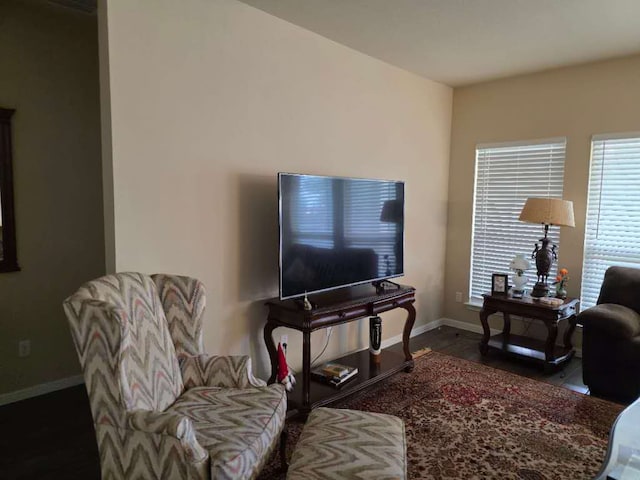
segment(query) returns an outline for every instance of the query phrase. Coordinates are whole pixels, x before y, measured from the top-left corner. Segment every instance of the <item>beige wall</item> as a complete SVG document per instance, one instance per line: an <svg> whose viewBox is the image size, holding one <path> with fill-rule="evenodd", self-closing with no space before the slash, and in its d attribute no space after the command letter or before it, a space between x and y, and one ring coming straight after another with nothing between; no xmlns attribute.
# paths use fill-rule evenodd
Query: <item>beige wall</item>
<svg viewBox="0 0 640 480"><path fill-rule="evenodd" d="M261 376L267 371L262 335L266 312L264 299L277 295L277 171L407 180L406 281L418 287L418 325L442 316L447 186L452 89L387 65L234 0L149 1L108 3L108 14L101 3L101 48L109 55L109 69L114 208L115 269L186 274L203 279L209 293L204 340L211 353L252 353ZM335 330L328 356L366 346L366 322ZM389 313L384 338L401 333L403 316ZM293 365L298 364L301 336L288 331ZM321 332L314 339L313 354L321 349Z"/></svg>
<svg viewBox="0 0 640 480"><path fill-rule="evenodd" d="M511 78L455 90L451 148L444 313L446 317L469 322L479 325L478 314L455 302L455 292L463 292L464 298L468 299L475 154L475 145L482 143L563 137L567 137L564 190L564 198L574 202L576 228L562 228L558 263L570 270L569 296L578 296L580 290L591 136L598 133L640 131L640 55L626 58ZM501 328L501 324L494 319L491 325Z"/></svg>
<svg viewBox="0 0 640 480"><path fill-rule="evenodd" d="M5 0L0 5L0 106L17 109L13 121L15 195L18 260L22 270L14 273L0 273L0 394L81 373L61 304L81 283L104 272L104 252L101 180L96 18L60 8L50 7L44 2L17 2ZM18 358L18 340L31 339L32 355L26 358Z"/></svg>

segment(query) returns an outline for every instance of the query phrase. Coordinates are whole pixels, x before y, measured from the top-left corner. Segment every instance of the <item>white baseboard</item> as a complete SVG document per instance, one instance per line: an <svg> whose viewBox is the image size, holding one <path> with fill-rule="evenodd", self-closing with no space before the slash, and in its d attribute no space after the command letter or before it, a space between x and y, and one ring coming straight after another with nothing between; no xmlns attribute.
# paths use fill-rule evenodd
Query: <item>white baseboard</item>
<svg viewBox="0 0 640 480"><path fill-rule="evenodd" d="M444 317L438 320L443 325L454 327L463 330L470 331L476 333L483 334L483 329L481 325L457 320L449 318ZM490 329L492 335L500 333L501 331L497 329Z"/></svg>
<svg viewBox="0 0 640 480"><path fill-rule="evenodd" d="M35 397L85 383L82 375L73 376L37 385L16 391L0 394L0 406ZM449 318L443 317L411 329L411 338L442 326L449 326L464 330L482 334L483 332L481 325L474 324ZM401 334L382 340L381 349L397 343L402 342L402 334ZM582 350L576 347L576 357L582 358ZM495 329L491 329L491 335L500 333L500 330Z"/></svg>
<svg viewBox="0 0 640 480"><path fill-rule="evenodd" d="M82 374L54 381L32 386L27 388L11 392L0 394L0 406L9 404L67 388L85 383ZM443 324L437 320L427 324L419 326L411 330L411 337L415 336L438 327ZM382 342L382 349L402 341L402 333L393 337L388 338Z"/></svg>
<svg viewBox="0 0 640 480"><path fill-rule="evenodd" d="M435 320L426 324L416 327L412 329L410 337L414 337L423 333L434 329L442 325L439 320ZM394 344L402 342L402 334L400 334L386 339L381 342L381 348L385 348Z"/></svg>
<svg viewBox="0 0 640 480"><path fill-rule="evenodd" d="M85 383L83 375L76 375L57 380L36 385L19 390L2 394L0 394L0 406L39 396L45 394Z"/></svg>
<svg viewBox="0 0 640 480"><path fill-rule="evenodd" d="M410 337L412 338L423 333L433 330L442 326L449 326L477 333L483 333L482 327L479 325L475 325L470 323L443 317L413 328ZM383 340L381 344L381 349L397 343L402 342L402 334L400 334ZM501 332L495 329L491 329L491 335L499 333Z"/></svg>
<svg viewBox="0 0 640 480"><path fill-rule="evenodd" d="M32 386L27 388L11 392L0 394L0 406L9 404L67 388L85 383L82 374L54 381ZM442 324L438 320L413 328L411 333L411 337L415 336L438 327ZM393 337L388 338L382 342L382 349L389 346L402 341L402 333Z"/></svg>

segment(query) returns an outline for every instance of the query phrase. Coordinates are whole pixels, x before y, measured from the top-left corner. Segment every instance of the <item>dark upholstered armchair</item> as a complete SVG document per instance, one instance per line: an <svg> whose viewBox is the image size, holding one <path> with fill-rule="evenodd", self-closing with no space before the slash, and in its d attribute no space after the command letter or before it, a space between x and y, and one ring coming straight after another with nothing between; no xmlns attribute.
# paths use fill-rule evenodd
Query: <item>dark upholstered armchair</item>
<svg viewBox="0 0 640 480"><path fill-rule="evenodd" d="M627 403L640 396L640 269L620 267L610 267L606 272L598 300L597 305L580 313L577 319L578 323L583 325L583 381L589 387L591 394Z"/></svg>

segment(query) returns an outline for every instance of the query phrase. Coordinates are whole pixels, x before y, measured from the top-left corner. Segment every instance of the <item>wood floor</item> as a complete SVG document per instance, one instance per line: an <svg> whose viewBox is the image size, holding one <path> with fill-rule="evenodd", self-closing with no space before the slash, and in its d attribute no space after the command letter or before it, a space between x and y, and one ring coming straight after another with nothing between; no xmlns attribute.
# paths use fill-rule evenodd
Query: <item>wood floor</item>
<svg viewBox="0 0 640 480"><path fill-rule="evenodd" d="M67 479L92 480L100 478L98 456L87 395L84 386L78 386L20 402L0 407L0 479L5 480L33 479L44 480L50 479L61 480ZM481 335L449 327L441 327L410 339L412 352L425 347L454 356L482 363L492 367L510 371L517 374L562 386L585 394L587 390L582 381L582 360L574 358L561 370L552 374L544 374L539 366L492 354L481 358L478 347ZM401 344L393 346L401 352Z"/></svg>

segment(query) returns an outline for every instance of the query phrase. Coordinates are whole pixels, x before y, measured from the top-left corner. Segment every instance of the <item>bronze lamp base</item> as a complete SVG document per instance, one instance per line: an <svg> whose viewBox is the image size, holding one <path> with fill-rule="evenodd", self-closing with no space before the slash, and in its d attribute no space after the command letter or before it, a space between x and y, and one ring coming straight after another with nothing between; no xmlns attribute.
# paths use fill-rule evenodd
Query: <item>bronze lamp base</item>
<svg viewBox="0 0 640 480"><path fill-rule="evenodd" d="M542 282L537 282L534 286L530 294L531 297L539 298L548 296L549 292L549 288L547 284Z"/></svg>

